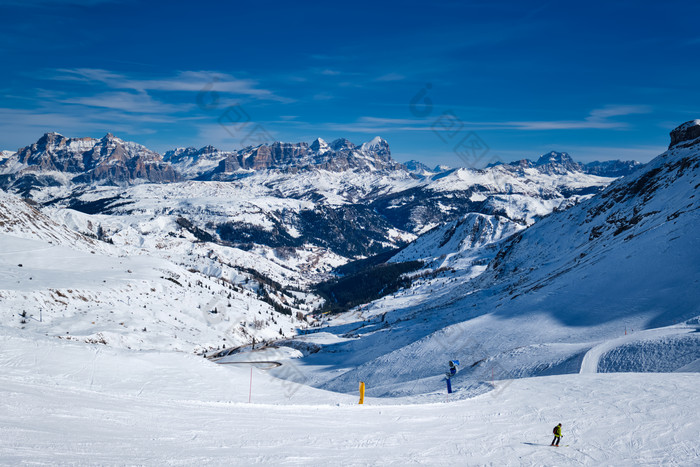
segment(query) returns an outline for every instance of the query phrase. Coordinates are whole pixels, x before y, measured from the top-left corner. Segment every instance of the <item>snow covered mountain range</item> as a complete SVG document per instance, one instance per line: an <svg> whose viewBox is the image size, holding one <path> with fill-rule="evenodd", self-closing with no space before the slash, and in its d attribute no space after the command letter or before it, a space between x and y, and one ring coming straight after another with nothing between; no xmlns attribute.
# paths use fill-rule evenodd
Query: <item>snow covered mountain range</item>
<svg viewBox="0 0 700 467"><path fill-rule="evenodd" d="M227 152L208 146L198 150L191 148L168 151L163 158L142 146L108 135L101 139L69 139L53 133L9 156L0 167L0 186L48 206L67 208L89 214L119 215L121 219L138 214L164 216L194 228L203 239L247 249L262 248L299 253L308 246L328 251L331 263L371 255L402 246L428 230L469 212L497 213L525 226L555 209L563 209L595 193L612 180L602 168L594 176L564 153L545 154L536 164L528 161L480 170L454 169L434 171L394 162L387 142L379 137L357 146L342 138L329 144L319 138L310 144L276 143ZM616 165L633 169L635 164L616 161ZM327 271L328 260L319 264L321 272ZM169 229L163 236L178 232Z"/></svg>
<svg viewBox="0 0 700 467"><path fill-rule="evenodd" d="M3 188L16 191L51 185L85 184L130 185L146 182L161 183L182 180L229 180L246 176L253 172L272 169L293 172L317 169L338 172L350 170L366 172L408 171L421 176L449 171L449 167L439 166L432 170L416 160L401 164L392 159L388 142L379 137L357 146L346 139L338 139L330 143L318 138L310 144L277 142L233 151L222 151L212 146L179 148L167 152L162 156L136 143L124 141L109 133L101 139L87 138L67 138L57 133L47 133L35 143L20 149L16 152L4 151L0 155L0 182ZM508 165L519 167L539 167L541 171L575 171L607 177L622 176L632 172L639 164L633 161L612 161L583 164L575 163L567 153L552 152L543 156L536 162L522 160Z"/></svg>

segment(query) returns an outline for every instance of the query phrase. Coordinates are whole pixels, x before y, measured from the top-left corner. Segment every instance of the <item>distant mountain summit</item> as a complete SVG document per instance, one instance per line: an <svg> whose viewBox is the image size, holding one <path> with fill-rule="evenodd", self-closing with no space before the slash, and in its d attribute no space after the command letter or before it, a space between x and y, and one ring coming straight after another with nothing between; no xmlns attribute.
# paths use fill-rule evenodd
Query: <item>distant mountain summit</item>
<svg viewBox="0 0 700 467"><path fill-rule="evenodd" d="M133 142L126 142L109 133L100 139L86 138L67 138L58 133L46 133L35 143L20 150L5 160L0 167L0 180L3 186L12 186L21 190L34 186L48 186L75 183L131 184L144 181L161 183L175 181L180 178L170 165L164 162L159 154Z"/></svg>
<svg viewBox="0 0 700 467"><path fill-rule="evenodd" d="M364 171L404 171L408 170L392 158L389 144L379 136L358 146L346 139L338 139L329 144L318 137L312 144L278 142L232 151L222 151L212 146L180 148L169 151L162 157L156 152L136 143L123 141L110 133L100 139L86 138L67 138L58 133L46 133L37 142L14 153L3 151L0 158L0 187L27 194L32 188L87 183L126 185L148 182L163 183L185 180L216 180L223 181L236 179L256 171L271 170L295 172L300 170L321 169L336 172L349 170Z"/></svg>
<svg viewBox="0 0 700 467"><path fill-rule="evenodd" d="M409 172L414 173L418 175L424 175L433 173L430 168L426 165L416 160L411 160L404 163L403 164Z"/></svg>
<svg viewBox="0 0 700 467"><path fill-rule="evenodd" d="M569 155L568 153L552 151L541 156L534 165L541 171L545 173L563 173L581 171L580 164L576 163Z"/></svg>
<svg viewBox="0 0 700 467"><path fill-rule="evenodd" d="M535 168L540 172L552 175L563 175L569 173L576 172L603 177L617 178L628 175L644 164L636 161L629 161L613 160L600 162L596 161L590 163L584 164L574 161L568 153L552 151L541 156L534 162L528 159L524 159L509 163L499 163L490 165L489 168L498 165L502 165L517 169Z"/></svg>
<svg viewBox="0 0 700 467"><path fill-rule="evenodd" d="M606 177L610 177L619 178L630 174L635 171L643 165L641 162L633 161L609 160L611 161L593 161L582 166L583 171L588 174Z"/></svg>
<svg viewBox="0 0 700 467"><path fill-rule="evenodd" d="M696 143L698 138L700 138L700 119L689 121L679 126L670 132L671 142L670 141L669 149L673 148L677 146L686 147L690 146Z"/></svg>
<svg viewBox="0 0 700 467"><path fill-rule="evenodd" d="M198 149L193 147L181 148L168 151L163 155L163 160L172 165L174 169L187 179L197 179L205 173L213 170L218 166L220 162L234 153L230 152L222 151L210 145Z"/></svg>

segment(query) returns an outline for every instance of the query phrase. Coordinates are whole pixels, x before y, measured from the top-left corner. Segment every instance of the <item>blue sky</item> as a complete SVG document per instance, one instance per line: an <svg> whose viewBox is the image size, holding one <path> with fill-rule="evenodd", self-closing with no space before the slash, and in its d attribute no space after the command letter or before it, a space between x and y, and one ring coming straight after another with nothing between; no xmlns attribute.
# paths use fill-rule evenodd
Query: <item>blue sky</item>
<svg viewBox="0 0 700 467"><path fill-rule="evenodd" d="M700 81L700 29L696 26L700 5L694 2L578 2L536 1L346 2L209 2L12 0L0 2L0 90L0 148L13 150L36 141L45 131L57 131L69 137L102 137L107 131L162 152L175 147L212 145L226 150L271 140L298 142L345 137L358 144L380 134L389 142L396 160L418 159L430 165L482 165L490 160L532 158L551 150L566 151L579 161L620 158L647 161L667 147L669 131L682 122L700 117L698 85Z"/></svg>

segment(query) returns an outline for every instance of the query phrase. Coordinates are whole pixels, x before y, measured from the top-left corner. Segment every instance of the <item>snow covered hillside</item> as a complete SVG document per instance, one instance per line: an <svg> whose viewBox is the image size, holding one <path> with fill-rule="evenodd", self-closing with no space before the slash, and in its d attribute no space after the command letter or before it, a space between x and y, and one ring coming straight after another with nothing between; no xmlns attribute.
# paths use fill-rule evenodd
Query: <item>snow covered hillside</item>
<svg viewBox="0 0 700 467"><path fill-rule="evenodd" d="M56 222L41 213L26 202L15 196L0 191L0 232L22 238L39 239L51 243L55 243L59 245L69 245L77 249L86 250L103 250L105 246L100 242L87 238L64 225Z"/></svg>
<svg viewBox="0 0 700 467"><path fill-rule="evenodd" d="M411 380L411 391L426 392L443 386L441 375L448 359L459 358L464 368L453 384L466 388L489 378L502 379L578 372L587 352L600 343L630 333L671 325L675 350L667 356L647 345L645 363L633 362L642 352L637 345L601 359L602 371L690 368L699 355L697 325L682 323L700 315L700 203L700 139L684 139L642 168L610 185L601 193L565 211L553 213L523 231L496 218L467 217L428 234L399 254L395 260L427 259L429 267L417 276L413 286L329 321L331 331L354 339L328 346L305 358L310 377L317 386L338 391L348 390L358 380L366 381L372 395L401 395ZM492 242L498 229L517 233L509 239ZM338 369L333 373L316 371L329 365Z"/></svg>
<svg viewBox="0 0 700 467"><path fill-rule="evenodd" d="M23 330L26 335L46 335L61 339L106 344L110 346L137 349L168 349L189 352L203 352L250 343L254 337L258 342L277 339L294 333L297 326L306 327L306 322L289 313L281 313L271 305L285 296L264 290L266 285L243 273L231 279L222 278L223 273L207 274L135 248L129 249L88 238L56 223L15 196L2 193L0 207L0 246L0 313L4 327ZM306 294L299 291L298 296L303 299Z"/></svg>

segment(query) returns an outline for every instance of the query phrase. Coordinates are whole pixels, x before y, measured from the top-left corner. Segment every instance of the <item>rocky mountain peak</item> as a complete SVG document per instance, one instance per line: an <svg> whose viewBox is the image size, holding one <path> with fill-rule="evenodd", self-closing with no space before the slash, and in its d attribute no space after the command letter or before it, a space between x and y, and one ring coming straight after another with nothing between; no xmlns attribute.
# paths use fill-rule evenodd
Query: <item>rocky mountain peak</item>
<svg viewBox="0 0 700 467"><path fill-rule="evenodd" d="M682 146L689 146L691 142L699 138L700 138L700 119L685 122L685 123L672 130L670 134L671 140L669 147L670 149L682 143L688 143Z"/></svg>
<svg viewBox="0 0 700 467"><path fill-rule="evenodd" d="M361 149L362 152L389 152L389 145L387 141L380 137L376 136L371 140L362 144Z"/></svg>
<svg viewBox="0 0 700 467"><path fill-rule="evenodd" d="M535 165L539 166L553 163L564 164L574 163L573 159L571 158L569 154L565 152L560 152L552 151L542 155L537 161Z"/></svg>
<svg viewBox="0 0 700 467"><path fill-rule="evenodd" d="M356 148L356 147L353 143L348 140L344 138L340 138L335 140L330 144L331 149L335 151L350 150Z"/></svg>
<svg viewBox="0 0 700 467"><path fill-rule="evenodd" d="M310 149L315 152L321 154L323 154L331 149L327 142L321 138L316 138L318 139L314 140L310 146Z"/></svg>
<svg viewBox="0 0 700 467"><path fill-rule="evenodd" d="M53 132L48 132L43 135L35 144L36 146L44 149L51 146L59 146L67 141L65 137L59 133Z"/></svg>
<svg viewBox="0 0 700 467"><path fill-rule="evenodd" d="M202 154L210 154L219 152L219 150L213 146L212 145L208 145L203 147L198 151Z"/></svg>
<svg viewBox="0 0 700 467"><path fill-rule="evenodd" d="M541 156L534 165L542 172L553 174L561 174L569 172L581 172L581 166L570 157L568 153L552 151Z"/></svg>
<svg viewBox="0 0 700 467"><path fill-rule="evenodd" d="M19 150L4 162L2 169L3 177L2 183L4 188L20 187L31 189L35 186L58 185L69 183L97 183L110 184L133 183L137 181L168 182L180 179L170 165L163 162L159 154L139 144L124 141L109 133L100 139L86 138L67 138L57 133L46 133L35 143Z"/></svg>

